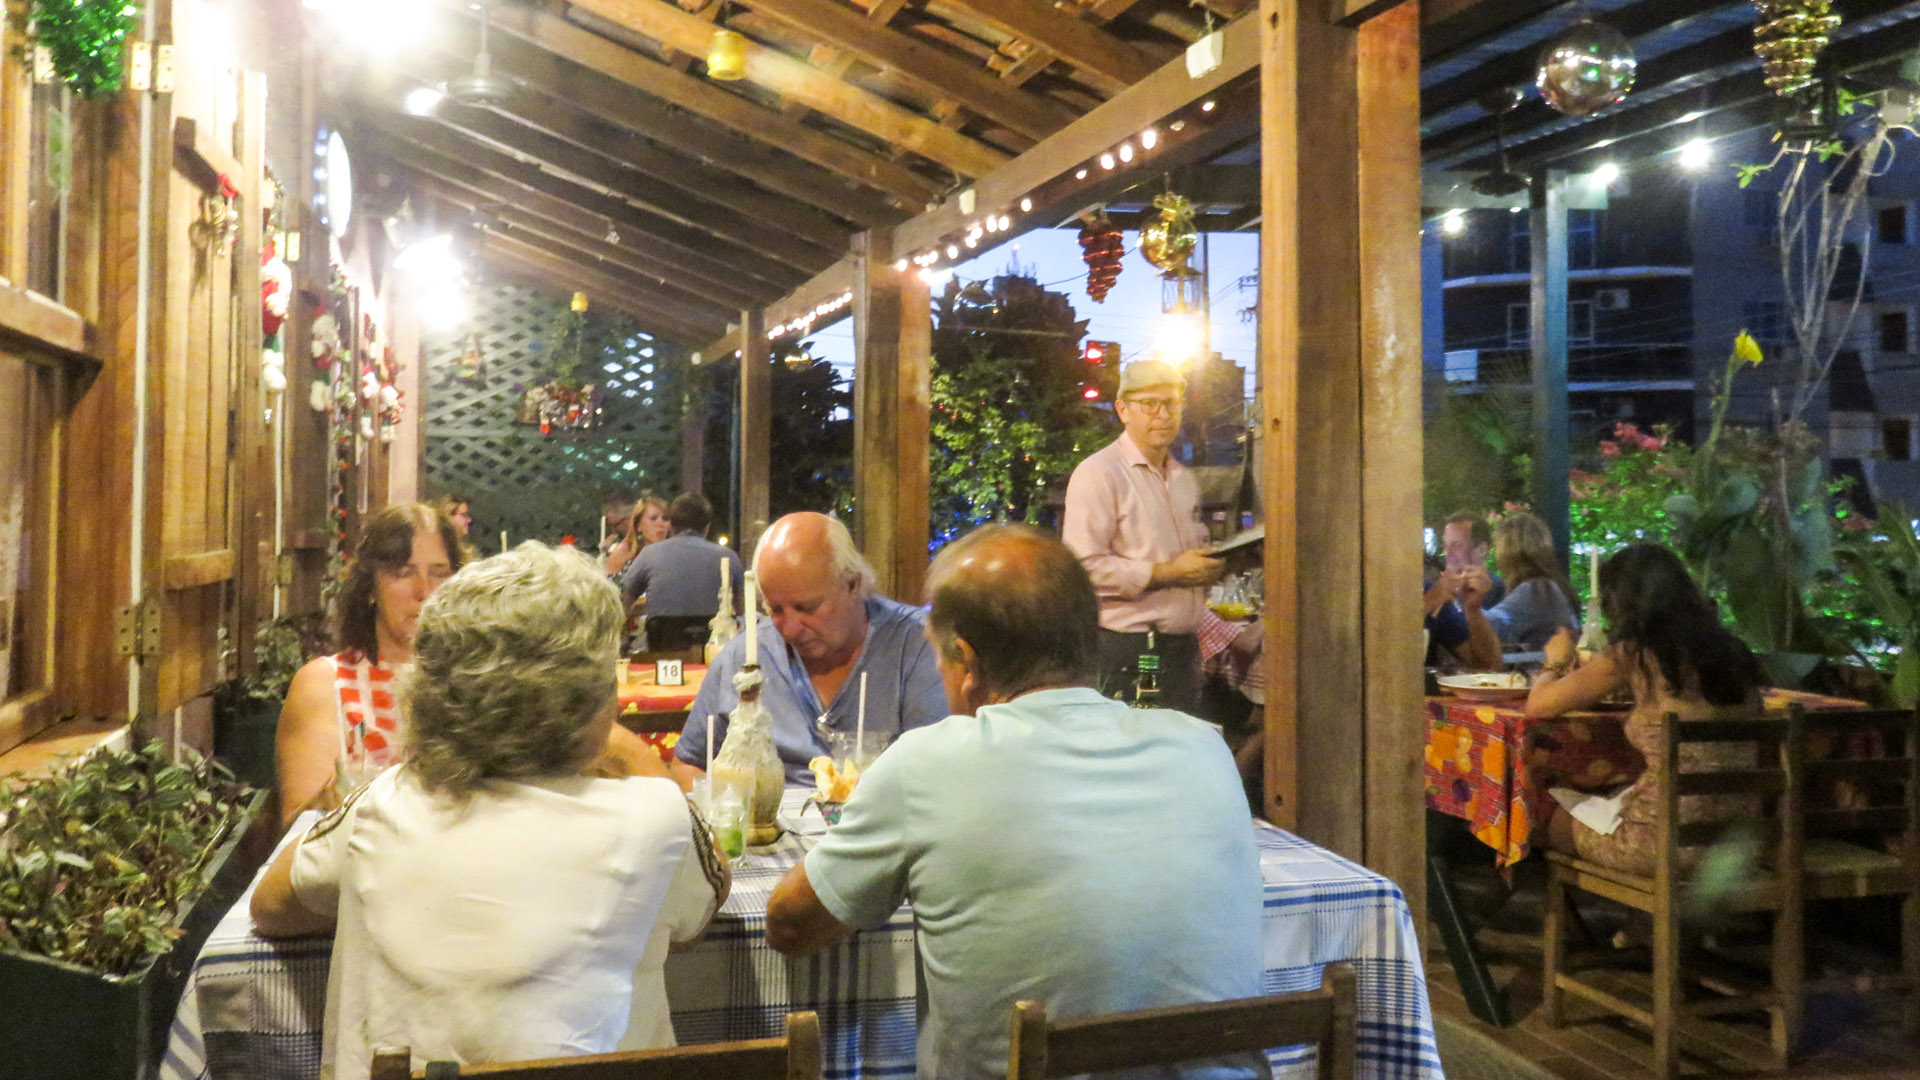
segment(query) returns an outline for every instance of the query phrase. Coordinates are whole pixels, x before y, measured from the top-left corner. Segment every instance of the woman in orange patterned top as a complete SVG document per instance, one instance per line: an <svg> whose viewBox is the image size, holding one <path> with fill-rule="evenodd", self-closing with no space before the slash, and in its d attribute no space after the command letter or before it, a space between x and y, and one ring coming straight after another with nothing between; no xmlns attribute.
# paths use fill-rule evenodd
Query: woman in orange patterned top
<svg viewBox="0 0 1920 1080"><path fill-rule="evenodd" d="M338 653L309 661L294 677L277 727L276 758L283 827L306 808L330 806L346 793L400 758L400 720L393 693L393 676L399 668L412 662L414 634L423 602L464 562L459 537L452 522L436 508L420 502L390 505L367 518L336 607Z"/></svg>

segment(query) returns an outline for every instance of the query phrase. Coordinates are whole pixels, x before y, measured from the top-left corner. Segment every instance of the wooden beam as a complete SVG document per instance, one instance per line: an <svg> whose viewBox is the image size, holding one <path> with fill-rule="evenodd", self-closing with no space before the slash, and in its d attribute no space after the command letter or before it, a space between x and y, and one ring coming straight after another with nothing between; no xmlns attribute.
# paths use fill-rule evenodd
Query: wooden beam
<svg viewBox="0 0 1920 1080"><path fill-rule="evenodd" d="M809 61L835 79L844 77L856 58L852 53L844 52L827 45L817 45L809 52ZM867 5L866 18L877 26L885 26L905 5L905 0L875 0ZM782 109L790 116L806 111L804 106L787 102Z"/></svg>
<svg viewBox="0 0 1920 1080"><path fill-rule="evenodd" d="M535 164L521 161L430 122L394 115L361 117L362 126L369 122L395 135L403 144L398 156L411 157L404 148L405 143L457 162L467 162L494 176L574 203L653 241L674 250L674 257L695 266L721 273L746 274L773 282L792 283L802 272L760 257L750 248L725 242L695 229L545 171Z"/></svg>
<svg viewBox="0 0 1920 1080"><path fill-rule="evenodd" d="M833 0L746 0L748 6L765 16L881 68L897 72L905 81L956 101L968 109L1038 141L1071 122L1076 114L1054 101L1020 91L980 67L921 40L890 29Z"/></svg>
<svg viewBox="0 0 1920 1080"><path fill-rule="evenodd" d="M851 256L831 266L764 309L767 325L782 325L840 296L855 290L859 273L856 260ZM703 358L716 359L731 355L742 347L741 327L735 324L698 351ZM813 325L812 330L817 331L837 321L837 317Z"/></svg>
<svg viewBox="0 0 1920 1080"><path fill-rule="evenodd" d="M556 283L567 291L586 291L594 301L622 311L634 318L649 332L682 343L704 337L697 323L680 316L670 316L631 300L632 288L625 282L585 268L508 239L490 240L481 250L482 261L503 265L530 276L551 291Z"/></svg>
<svg viewBox="0 0 1920 1080"><path fill-rule="evenodd" d="M606 284L619 287L624 300L637 311L651 312L659 317L679 320L689 325L718 325L726 318L727 311L712 301L691 299L680 293L663 292L649 279L637 276L614 264L591 261L560 244L534 234L517 232L490 232L485 239L484 247L503 246L523 254L535 254L572 268L581 274L604 278Z"/></svg>
<svg viewBox="0 0 1920 1080"><path fill-rule="evenodd" d="M600 118L573 105L535 92L517 93L496 111L582 148L636 170L676 188L752 218L777 222L780 230L841 252L854 232L842 220L853 220L842 207L829 214L800 199L761 188L750 177L708 164L676 149L670 149L643 137L630 128ZM413 55L404 60L402 70L428 82L441 83L459 75L468 66L443 55Z"/></svg>
<svg viewBox="0 0 1920 1080"><path fill-rule="evenodd" d="M463 214L479 213L493 220L487 230L539 237L570 258L584 258L589 265L605 263L648 280L665 295L682 297L699 304L726 304L734 300L751 303L757 298L736 289L704 283L690 287L682 277L668 278L674 271L672 265L651 259L638 249L606 243L603 237L497 201L493 196L440 178L405 163L394 162L408 185L440 202L459 208Z"/></svg>
<svg viewBox="0 0 1920 1080"><path fill-rule="evenodd" d="M764 311L750 308L741 313L743 336L739 374L740 428L740 465L737 480L739 552L751 561L759 539L770 523L770 498L771 364Z"/></svg>
<svg viewBox="0 0 1920 1080"><path fill-rule="evenodd" d="M1046 48L1067 63L1102 78L1119 87L1131 86L1153 73L1157 66L1154 59L1071 12L1031 0L946 0L952 5L971 12L1015 37Z"/></svg>
<svg viewBox="0 0 1920 1080"><path fill-rule="evenodd" d="M640 172L501 115L443 102L437 113L450 129L517 154L535 158L555 173L591 183L647 209L685 222L717 239L766 256L809 273L831 263L841 252L835 248L799 238L785 232L777 221L756 221L707 199L694 196Z"/></svg>
<svg viewBox="0 0 1920 1080"><path fill-rule="evenodd" d="M856 352L855 379L855 518L857 543L877 572L881 592L914 606L921 602L929 538L929 438L931 310L927 286L918 275L896 272L890 236L882 229L863 235L857 246L859 274L853 309Z"/></svg>
<svg viewBox="0 0 1920 1080"><path fill-rule="evenodd" d="M631 261L657 275L676 275L697 291L731 290L756 296L776 296L783 285L754 276L745 264L735 265L648 242L653 238L643 230L651 222L627 203L542 175L509 179L421 147L378 128L364 127L356 132L374 153L408 175L446 183L487 198L485 209L514 208L522 214L540 217L589 236L603 235L609 222L622 230L623 251L627 251ZM526 186L520 179L540 181L540 188ZM576 204L575 197L591 201Z"/></svg>
<svg viewBox="0 0 1920 1080"><path fill-rule="evenodd" d="M1356 26L1405 3L1411 0L1328 0L1331 14L1335 22L1349 26Z"/></svg>
<svg viewBox="0 0 1920 1080"><path fill-rule="evenodd" d="M795 58L749 41L746 45L746 79L902 149L927 158L963 176L983 176L1007 160L1005 154L891 102L832 77ZM685 52L703 54L714 31L713 26L663 0L576 0L576 6Z"/></svg>
<svg viewBox="0 0 1920 1080"><path fill-rule="evenodd" d="M1007 67L1001 74L1002 79L1015 85L1024 84L1059 59L1059 55L1047 46L1037 43L1028 43L1029 47L1027 53ZM1096 24L1103 24L1118 17L1139 2L1139 0L1098 0L1085 11L1084 16Z"/></svg>
<svg viewBox="0 0 1920 1080"><path fill-rule="evenodd" d="M1183 58L1174 60L975 184L976 215L961 213L957 200L949 200L895 229L895 248L904 253L922 250L949 235L961 233L978 214L1008 209L1035 189L1070 172L1180 108L1208 96L1258 66L1259 28L1251 18L1226 26L1223 65L1197 80L1188 75ZM1151 159L1142 159L1140 167L1147 168ZM1015 234L1000 235L1001 242Z"/></svg>
<svg viewBox="0 0 1920 1080"><path fill-rule="evenodd" d="M814 201L828 196L864 218L891 218L895 207L877 200L876 191L912 210L922 206L938 193L941 186L890 159L858 148L644 56L557 16L531 8L495 8L491 46L499 70L507 71L547 94L613 122L629 127L720 168L741 173L769 187L833 211L833 205ZM477 44L477 31L467 19L443 20L452 34L450 49ZM828 178L836 175L854 185L843 189ZM750 142L728 136L728 130L747 136ZM441 1L462 8L457 0Z"/></svg>
<svg viewBox="0 0 1920 1080"><path fill-rule="evenodd" d="M1414 609L1406 604L1406 581L1416 578L1420 487L1419 456L1389 434L1419 429L1418 16L1409 6L1350 28L1291 0L1263 0L1257 22L1261 30L1263 213L1260 379L1262 395L1267 597L1279 617L1267 619L1266 809L1275 821L1328 848L1369 865L1400 884L1419 924L1424 917L1424 846L1421 729L1405 720L1421 708Z"/></svg>

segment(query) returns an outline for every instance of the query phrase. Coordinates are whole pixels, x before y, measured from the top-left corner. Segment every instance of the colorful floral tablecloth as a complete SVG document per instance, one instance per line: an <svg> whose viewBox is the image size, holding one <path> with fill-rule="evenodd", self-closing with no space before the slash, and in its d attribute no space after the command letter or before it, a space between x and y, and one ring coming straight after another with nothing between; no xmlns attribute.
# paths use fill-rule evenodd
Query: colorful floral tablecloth
<svg viewBox="0 0 1920 1080"><path fill-rule="evenodd" d="M627 681L620 684L618 693L622 714L643 713L684 712L690 708L698 693L707 669L704 664L688 664L683 666L684 686L659 686L655 680L655 672L652 664L633 664ZM680 737L678 733L643 733L640 737L659 752L663 760L669 763L673 760L673 748Z"/></svg>
<svg viewBox="0 0 1920 1080"><path fill-rule="evenodd" d="M1646 766L1641 754L1625 739L1624 712L1580 712L1549 720L1527 717L1522 703L1491 704L1450 696L1426 698L1427 721L1425 758L1427 807L1468 821L1473 835L1493 849L1502 868L1530 853L1532 831L1550 801L1545 780L1585 789L1599 789L1633 781ZM1768 689L1765 694L1766 707L1783 709L1795 702L1810 710L1859 708L1860 702L1795 691Z"/></svg>

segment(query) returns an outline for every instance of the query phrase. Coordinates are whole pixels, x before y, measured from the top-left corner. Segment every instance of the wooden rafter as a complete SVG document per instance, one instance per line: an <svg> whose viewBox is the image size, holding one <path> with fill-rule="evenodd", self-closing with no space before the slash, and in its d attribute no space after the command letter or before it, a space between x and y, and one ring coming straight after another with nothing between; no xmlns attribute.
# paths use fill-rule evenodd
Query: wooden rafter
<svg viewBox="0 0 1920 1080"><path fill-rule="evenodd" d="M768 326L782 324L855 288L858 280L859 267L856 259L851 255L824 270L789 294L765 308ZM739 325L729 325L724 333L711 340L699 352L709 358L721 358L740 350L743 340Z"/></svg>
<svg viewBox="0 0 1920 1080"><path fill-rule="evenodd" d="M654 243L618 219L608 217L563 198L489 173L468 163L447 158L370 127L358 132L368 146L408 179L424 179L472 194L487 211L509 206L527 218L544 221L583 237L604 237L610 225L619 231L629 261L655 275L675 277L694 290L725 300L761 301L781 294L784 289L725 264L702 258L691 259Z"/></svg>
<svg viewBox="0 0 1920 1080"><path fill-rule="evenodd" d="M1042 44L1030 43L1026 54L1006 67L1001 76L1004 80L1015 85L1024 84L1061 57L1050 48ZM1098 0L1087 12L1087 17L1097 24L1108 22L1118 17L1139 2L1139 0Z"/></svg>
<svg viewBox="0 0 1920 1080"><path fill-rule="evenodd" d="M718 284L694 281L677 274L670 264L647 257L644 253L605 240L604 236L587 233L511 204L498 202L486 191L465 187L400 161L391 163L413 190L430 195L435 200L483 217L490 231L504 231L542 238L556 253L588 265L610 265L653 284L665 298L697 304L714 304L722 312L755 302L756 296L742 290Z"/></svg>
<svg viewBox="0 0 1920 1080"><path fill-rule="evenodd" d="M1057 103L1008 85L982 68L923 41L892 29L832 0L744 0L750 7L768 17L824 42L841 52L895 72L908 81L1037 140L1068 124L1076 114ZM844 75L844 67L828 77Z"/></svg>
<svg viewBox="0 0 1920 1080"><path fill-rule="evenodd" d="M1106 81L1113 88L1129 86L1146 77L1159 66L1154 59L1078 15L1034 0L945 0L948 5L968 11L1014 37L1046 49L1064 61Z"/></svg>
<svg viewBox="0 0 1920 1080"><path fill-rule="evenodd" d="M811 50L808 60L832 77L839 78L846 75L856 58L852 53L843 52L828 45L818 45ZM877 25L884 26L905 6L905 0L873 0L867 5L866 18ZM803 106L788 102L783 108L790 116L805 111Z"/></svg>
<svg viewBox="0 0 1920 1080"><path fill-rule="evenodd" d="M783 231L777 222L763 223L631 169L560 139L495 113L442 102L437 116L450 130L536 160L551 171L591 183L645 208L669 216L721 241L726 241L810 273L833 261L837 253L825 245L798 238Z"/></svg>
<svg viewBox="0 0 1920 1080"><path fill-rule="evenodd" d="M963 176L975 177L987 174L1006 160L1007 155L891 102L849 84L784 53L749 42L746 46L746 77L750 81L909 152L925 157ZM703 52L714 31L711 25L663 0L577 0L574 6L641 33L668 47L687 52Z"/></svg>
<svg viewBox="0 0 1920 1080"><path fill-rule="evenodd" d="M621 297L639 309L652 311L661 316L679 319L691 325L721 324L728 316L730 310L716 301L690 298L684 291L661 286L652 276L639 276L615 263L599 261L583 256L578 249L532 232L515 229L494 229L486 234L482 247L502 245L558 260L582 274L597 274L620 283L626 288Z"/></svg>
<svg viewBox="0 0 1920 1080"><path fill-rule="evenodd" d="M798 199L762 189L736 173L710 165L640 136L630 128L618 126L540 92L515 93L498 111L562 139L575 146L613 160L681 190L729 208L836 251L844 248L851 231L842 221ZM435 84L464 73L464 65L449 57L414 55L400 61L400 71Z"/></svg>
<svg viewBox="0 0 1920 1080"><path fill-rule="evenodd" d="M632 316L647 332L683 345L703 339L705 335L697 322L667 315L632 301L630 288L618 279L586 271L565 262L527 249L491 241L480 250L482 262L530 279L534 283L551 291L585 291L593 301Z"/></svg>
<svg viewBox="0 0 1920 1080"><path fill-rule="evenodd" d="M400 117L366 117L360 128L373 127L385 131L391 155L451 179L466 170L512 189L534 192L583 210L617 226L630 243L650 242L659 253L683 265L685 274L709 280L765 283L787 288L803 279L795 271L748 253L726 252L715 242L687 244L688 236L667 227L675 224L638 209L625 201L579 185L445 131Z"/></svg>
<svg viewBox="0 0 1920 1080"><path fill-rule="evenodd" d="M882 191L909 208L918 208L938 195L943 186L885 157L867 152L692 76L684 74L547 12L522 8L504 8L493 12L493 26L508 37L495 36L493 49L502 69L516 74L539 65L515 49L513 38L651 96L659 101L728 128L862 185ZM700 150L701 158L718 165L727 157L725 149ZM566 76L549 68L546 73L550 84ZM742 159L753 156L756 148L749 145L740 149ZM691 147L692 141L676 141L673 145ZM581 98L581 107L590 107L591 98Z"/></svg>

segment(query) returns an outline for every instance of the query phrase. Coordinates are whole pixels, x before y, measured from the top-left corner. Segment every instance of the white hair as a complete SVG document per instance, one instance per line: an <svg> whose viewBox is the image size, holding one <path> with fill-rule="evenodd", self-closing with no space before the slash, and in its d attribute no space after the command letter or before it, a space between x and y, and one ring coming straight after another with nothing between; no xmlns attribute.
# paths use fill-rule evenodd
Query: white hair
<svg viewBox="0 0 1920 1080"><path fill-rule="evenodd" d="M838 518L824 514L828 539L831 571L837 580L857 580L859 594L864 599L872 597L876 592L877 580L875 571L856 546L849 530ZM765 548L764 537L756 546L753 557L753 569L758 577L761 569L761 555Z"/></svg>

